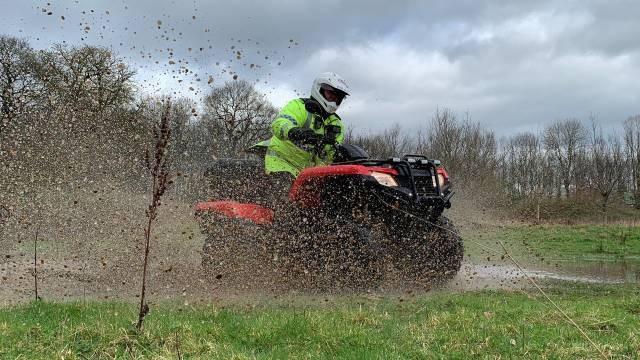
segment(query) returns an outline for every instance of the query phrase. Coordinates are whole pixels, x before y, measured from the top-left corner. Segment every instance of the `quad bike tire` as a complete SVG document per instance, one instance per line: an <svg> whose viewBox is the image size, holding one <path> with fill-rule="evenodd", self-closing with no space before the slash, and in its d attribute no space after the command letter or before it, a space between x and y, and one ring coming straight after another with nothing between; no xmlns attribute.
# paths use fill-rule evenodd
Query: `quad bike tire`
<svg viewBox="0 0 640 360"><path fill-rule="evenodd" d="M394 266L402 276L404 282L409 284L429 286L440 284L452 279L460 269L463 258L463 242L452 222L444 216L440 216L436 221L429 223L413 220L411 225L403 231L398 231L395 236L394 248L391 252Z"/></svg>
<svg viewBox="0 0 640 360"><path fill-rule="evenodd" d="M344 291L376 288L383 278L382 261L379 248L371 244L372 239L367 228L355 223L337 221L327 217L307 214L290 206L287 212L276 213L276 227L288 230L271 239L272 243L268 246L276 254L278 270L295 288L324 291Z"/></svg>

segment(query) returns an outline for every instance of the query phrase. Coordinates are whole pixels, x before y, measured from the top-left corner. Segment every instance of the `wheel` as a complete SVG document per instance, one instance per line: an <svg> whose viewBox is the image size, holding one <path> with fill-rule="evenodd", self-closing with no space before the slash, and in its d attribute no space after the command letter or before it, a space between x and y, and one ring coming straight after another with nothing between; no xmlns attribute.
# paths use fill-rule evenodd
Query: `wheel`
<svg viewBox="0 0 640 360"><path fill-rule="evenodd" d="M454 277L461 267L463 256L463 246L462 239L449 219L441 215L434 223L427 223L416 220L410 221L409 225L401 229L397 228L393 231L394 243L392 253L394 266L405 280L410 283L429 286L435 284L446 282Z"/></svg>
<svg viewBox="0 0 640 360"><path fill-rule="evenodd" d="M275 249L282 274L288 278L297 288L302 288L325 291L358 290L375 288L383 278L382 259L384 252L376 242L378 238L368 225L349 221L342 221L320 214L311 214L291 208L288 214L279 216L276 212L277 229L289 229L274 239L274 244L268 247Z"/></svg>

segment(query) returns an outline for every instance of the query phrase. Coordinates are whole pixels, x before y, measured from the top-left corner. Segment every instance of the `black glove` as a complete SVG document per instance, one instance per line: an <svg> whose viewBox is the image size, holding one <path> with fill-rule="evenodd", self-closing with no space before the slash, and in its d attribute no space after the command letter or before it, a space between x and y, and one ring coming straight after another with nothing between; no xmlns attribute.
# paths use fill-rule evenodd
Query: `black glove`
<svg viewBox="0 0 640 360"><path fill-rule="evenodd" d="M321 142L324 136L316 133L312 129L304 128L293 128L289 130L288 135L288 139L297 144L317 144Z"/></svg>

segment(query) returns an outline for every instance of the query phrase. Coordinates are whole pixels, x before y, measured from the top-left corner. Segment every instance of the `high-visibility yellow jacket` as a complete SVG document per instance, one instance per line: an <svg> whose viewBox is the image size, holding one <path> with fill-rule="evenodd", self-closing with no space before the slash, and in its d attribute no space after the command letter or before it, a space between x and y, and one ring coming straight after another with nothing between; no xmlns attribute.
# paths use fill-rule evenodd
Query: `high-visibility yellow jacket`
<svg viewBox="0 0 640 360"><path fill-rule="evenodd" d="M271 127L273 136L268 141L268 147L265 157L265 170L267 174L285 171L297 176L302 169L309 167L332 163L335 151L334 146L326 145L318 155L312 148L304 146L298 146L288 139L288 134L291 129L297 127L313 129L317 134L324 135L327 126L331 125L339 127L339 132L336 138L337 143L344 143L344 127L339 116L331 114L325 118L318 114L309 112L305 107L305 99L294 99L287 104L272 123Z"/></svg>

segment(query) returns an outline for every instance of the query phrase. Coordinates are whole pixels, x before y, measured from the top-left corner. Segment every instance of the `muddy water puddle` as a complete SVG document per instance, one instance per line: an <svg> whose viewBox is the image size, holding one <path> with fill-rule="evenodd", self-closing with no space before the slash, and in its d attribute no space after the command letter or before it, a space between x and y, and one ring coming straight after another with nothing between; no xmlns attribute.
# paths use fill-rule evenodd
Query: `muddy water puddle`
<svg viewBox="0 0 640 360"><path fill-rule="evenodd" d="M460 291L487 289L520 289L531 284L529 279L538 280L556 280L586 283L611 284L640 284L640 261L635 260L614 262L608 261L588 261L560 260L554 261L554 266L524 266L522 270L512 264L501 263L497 264L481 264L468 262L463 264L459 272L452 282L446 285L445 289Z"/></svg>
<svg viewBox="0 0 640 360"><path fill-rule="evenodd" d="M567 277L567 280L573 280L572 276L576 281L606 283L640 283L640 259L632 259L634 260L616 261L590 260L577 261L571 260L559 260L555 261L558 268L558 279L563 280L562 276Z"/></svg>

